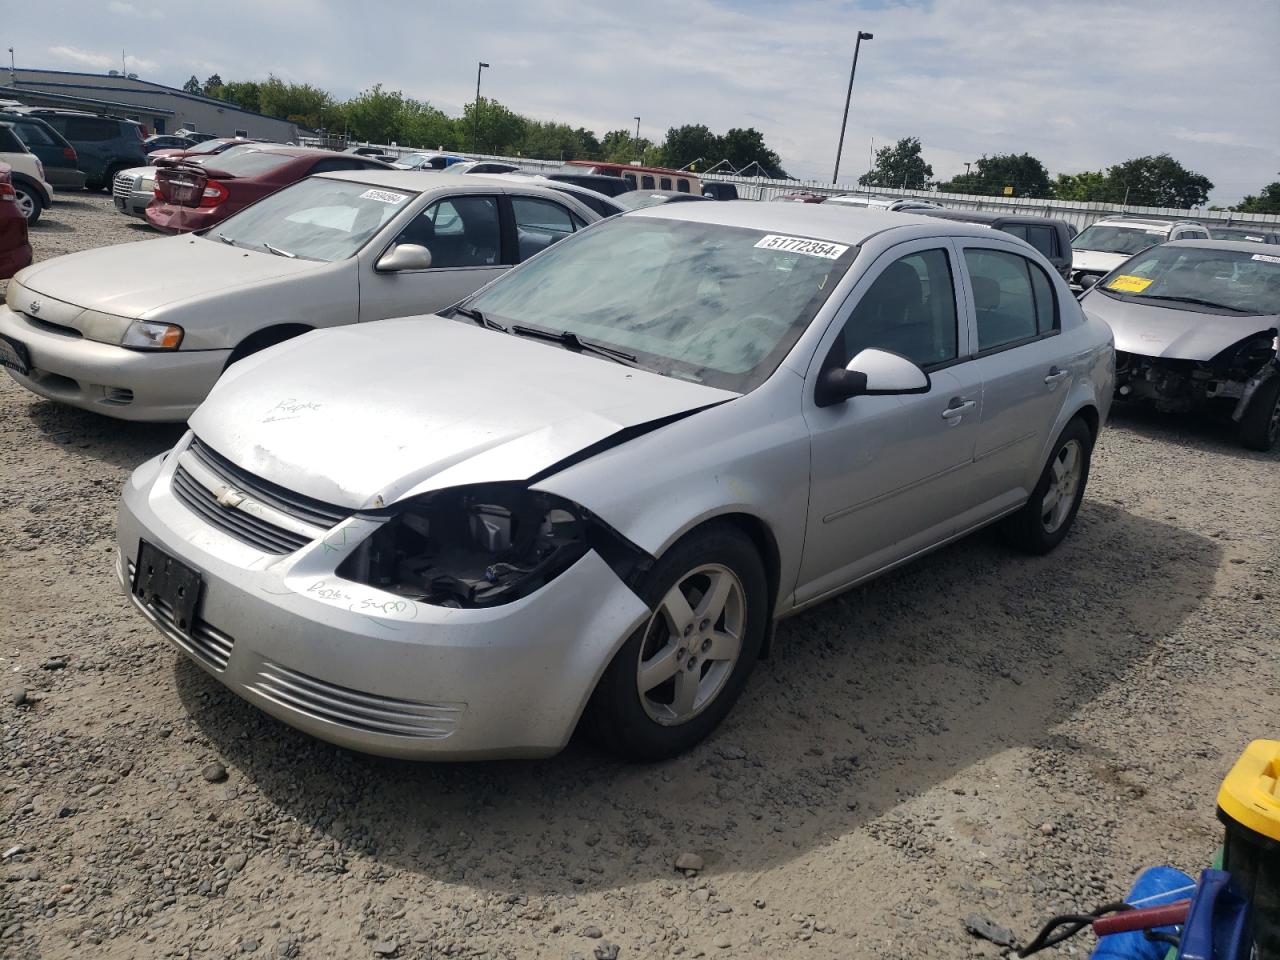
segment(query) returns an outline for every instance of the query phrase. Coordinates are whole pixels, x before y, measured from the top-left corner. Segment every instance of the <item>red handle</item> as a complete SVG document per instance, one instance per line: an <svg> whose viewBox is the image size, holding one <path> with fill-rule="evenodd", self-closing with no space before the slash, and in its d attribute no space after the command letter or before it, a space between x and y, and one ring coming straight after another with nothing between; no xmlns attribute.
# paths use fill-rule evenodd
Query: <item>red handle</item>
<svg viewBox="0 0 1280 960"><path fill-rule="evenodd" d="M1191 900L1187 899L1164 905L1125 911L1097 919L1092 924L1093 932L1099 937L1107 935L1181 924L1185 921L1190 908Z"/></svg>

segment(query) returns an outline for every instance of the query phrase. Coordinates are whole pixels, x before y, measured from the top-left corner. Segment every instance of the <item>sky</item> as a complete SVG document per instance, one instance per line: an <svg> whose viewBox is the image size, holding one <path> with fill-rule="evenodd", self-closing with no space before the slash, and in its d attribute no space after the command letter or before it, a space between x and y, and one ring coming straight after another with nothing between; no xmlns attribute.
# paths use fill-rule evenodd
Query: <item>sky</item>
<svg viewBox="0 0 1280 960"><path fill-rule="evenodd" d="M1030 152L1055 174L1101 168L1137 156L1166 152L1215 183L1210 203L1228 205L1280 177L1280 0L1171 0L1135 2L1124 0L849 0L650 0L638 5L585 3L580 0L486 0L482 3L385 0L224 0L198 9L154 0L44 0L40 17L5 17L4 30L19 67L98 71L119 67L124 49L131 73L178 87L191 75L263 80L269 72L349 97L377 82L455 114L473 97L477 60L487 61L482 93L527 116L606 131L641 124L641 136L660 142L669 127L702 122L718 133L735 126L757 127L794 177L830 179L856 32L872 32L876 38L861 45L840 178L851 185L868 168L871 149L907 136L920 137L936 178L947 179L984 154Z"/></svg>

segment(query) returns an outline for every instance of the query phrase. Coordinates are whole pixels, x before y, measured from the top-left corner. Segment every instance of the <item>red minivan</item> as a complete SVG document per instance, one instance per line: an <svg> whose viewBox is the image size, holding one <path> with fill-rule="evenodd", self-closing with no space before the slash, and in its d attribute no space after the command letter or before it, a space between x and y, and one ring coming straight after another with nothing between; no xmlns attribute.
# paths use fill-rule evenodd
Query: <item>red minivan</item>
<svg viewBox="0 0 1280 960"><path fill-rule="evenodd" d="M11 166L0 162L0 279L7 279L32 262L33 254L29 241L26 218L18 207L16 191L10 178Z"/></svg>
<svg viewBox="0 0 1280 960"><path fill-rule="evenodd" d="M238 152L223 159L211 158L201 164L179 162L173 166L157 167L155 198L145 211L146 220L155 228L168 233L183 233L207 228L272 193L316 173L348 170L391 169L388 164L362 156L301 147L281 147Z"/></svg>

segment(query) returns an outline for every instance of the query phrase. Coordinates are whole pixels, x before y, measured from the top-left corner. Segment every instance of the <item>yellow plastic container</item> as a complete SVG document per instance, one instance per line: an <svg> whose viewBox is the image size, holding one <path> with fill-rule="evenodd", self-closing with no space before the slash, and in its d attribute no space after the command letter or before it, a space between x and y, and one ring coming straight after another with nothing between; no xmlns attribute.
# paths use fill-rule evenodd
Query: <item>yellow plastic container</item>
<svg viewBox="0 0 1280 960"><path fill-rule="evenodd" d="M1217 800L1219 818L1226 827L1223 860L1223 868L1231 873L1233 884L1252 904L1257 960L1280 960L1280 740L1257 740L1249 745L1223 782Z"/></svg>

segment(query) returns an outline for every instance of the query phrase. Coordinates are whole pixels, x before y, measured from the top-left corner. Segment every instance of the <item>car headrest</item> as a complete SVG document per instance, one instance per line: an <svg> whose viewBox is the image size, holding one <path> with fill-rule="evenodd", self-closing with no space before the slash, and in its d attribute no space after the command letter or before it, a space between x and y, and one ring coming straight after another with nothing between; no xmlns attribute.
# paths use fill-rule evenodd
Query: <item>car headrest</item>
<svg viewBox="0 0 1280 960"><path fill-rule="evenodd" d="M1001 297L1001 292L998 282L988 277L971 276L972 285L975 299L975 309L980 310L994 310L1000 305Z"/></svg>

